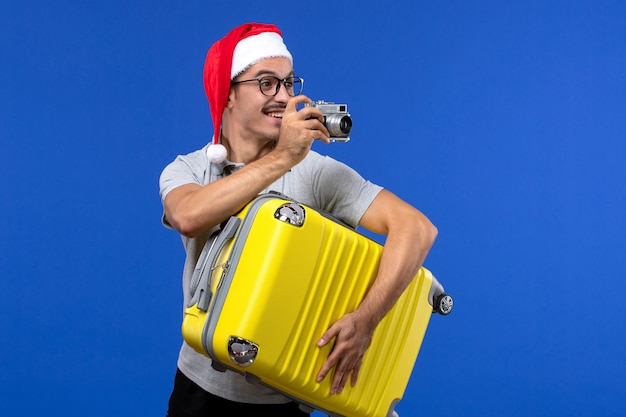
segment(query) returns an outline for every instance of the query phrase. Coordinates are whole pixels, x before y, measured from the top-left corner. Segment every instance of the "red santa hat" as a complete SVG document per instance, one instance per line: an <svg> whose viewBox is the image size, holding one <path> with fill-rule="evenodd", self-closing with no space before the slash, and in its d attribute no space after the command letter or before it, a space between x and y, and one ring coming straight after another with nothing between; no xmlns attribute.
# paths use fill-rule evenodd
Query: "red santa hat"
<svg viewBox="0 0 626 417"><path fill-rule="evenodd" d="M254 23L248 23L235 28L222 39L214 43L208 51L204 67L204 88L209 104L214 129L213 142L207 149L207 156L211 162L221 162L225 160L227 152L225 147L220 143L221 125L222 114L227 104L231 81L252 65L266 58L279 57L285 57L294 62L283 41L281 32L275 25Z"/></svg>

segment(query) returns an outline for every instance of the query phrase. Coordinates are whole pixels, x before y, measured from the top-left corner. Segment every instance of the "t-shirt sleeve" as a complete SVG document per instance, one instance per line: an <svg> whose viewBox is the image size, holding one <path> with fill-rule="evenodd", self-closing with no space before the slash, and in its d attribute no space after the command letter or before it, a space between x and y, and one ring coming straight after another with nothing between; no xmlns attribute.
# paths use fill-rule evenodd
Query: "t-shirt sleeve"
<svg viewBox="0 0 626 417"><path fill-rule="evenodd" d="M183 157L179 156L162 171L159 182L161 200L164 201L168 193L175 188L187 184L201 184L201 180L191 167L189 161Z"/></svg>
<svg viewBox="0 0 626 417"><path fill-rule="evenodd" d="M363 178L357 171L345 164L330 157L326 156L323 163L323 169L316 170L314 186L319 191L315 193L320 199L319 204L324 209L353 227L357 227L358 223L373 201L383 188Z"/></svg>
<svg viewBox="0 0 626 417"><path fill-rule="evenodd" d="M201 153L197 152L191 154L178 156L175 160L165 167L160 176L159 182L161 202L164 203L167 194L174 189L180 186L188 184L196 184L203 185L206 168L206 161L202 161ZM163 212L162 221L164 226L171 228Z"/></svg>

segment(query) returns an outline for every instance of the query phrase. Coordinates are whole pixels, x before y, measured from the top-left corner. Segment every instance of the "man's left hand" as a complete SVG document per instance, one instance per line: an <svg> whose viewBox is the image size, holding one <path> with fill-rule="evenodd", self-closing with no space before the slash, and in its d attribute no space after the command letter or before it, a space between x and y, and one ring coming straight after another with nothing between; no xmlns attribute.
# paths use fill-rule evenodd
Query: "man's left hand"
<svg viewBox="0 0 626 417"><path fill-rule="evenodd" d="M349 378L350 378L352 387L356 384L364 355L371 342L373 330L359 316L357 312L353 312L345 315L331 326L324 334L318 342L316 346L321 347L328 345L335 338L335 343L327 360L317 375L317 381L321 382L333 368L335 368L333 380L331 386L331 394L337 394L342 392Z"/></svg>

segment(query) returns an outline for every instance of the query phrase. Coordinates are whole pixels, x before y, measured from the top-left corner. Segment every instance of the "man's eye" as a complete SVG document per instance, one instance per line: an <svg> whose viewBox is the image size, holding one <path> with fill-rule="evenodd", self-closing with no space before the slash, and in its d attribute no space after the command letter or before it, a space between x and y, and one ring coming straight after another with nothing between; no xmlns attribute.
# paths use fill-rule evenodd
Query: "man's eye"
<svg viewBox="0 0 626 417"><path fill-rule="evenodd" d="M275 81L271 79L266 78L262 78L260 81L261 87L264 88L269 88L275 85Z"/></svg>

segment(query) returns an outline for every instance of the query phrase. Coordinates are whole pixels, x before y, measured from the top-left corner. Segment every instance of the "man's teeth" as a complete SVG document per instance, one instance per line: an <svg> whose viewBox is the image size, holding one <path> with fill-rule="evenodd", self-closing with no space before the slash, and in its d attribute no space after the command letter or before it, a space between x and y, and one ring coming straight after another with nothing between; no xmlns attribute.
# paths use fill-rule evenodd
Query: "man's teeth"
<svg viewBox="0 0 626 417"><path fill-rule="evenodd" d="M268 113L268 116L276 118L281 118L283 117L283 113Z"/></svg>

